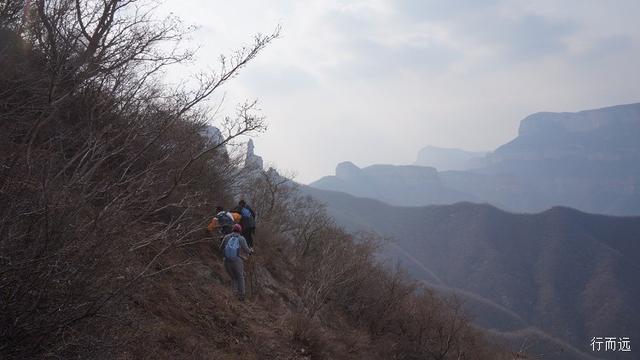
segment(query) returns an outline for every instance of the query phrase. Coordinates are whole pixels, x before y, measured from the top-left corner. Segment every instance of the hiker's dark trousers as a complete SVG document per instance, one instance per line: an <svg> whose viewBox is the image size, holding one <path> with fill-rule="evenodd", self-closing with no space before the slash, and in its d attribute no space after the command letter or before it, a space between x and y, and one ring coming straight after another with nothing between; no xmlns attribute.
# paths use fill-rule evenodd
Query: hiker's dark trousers
<svg viewBox="0 0 640 360"><path fill-rule="evenodd" d="M234 258L224 258L224 265L225 269L231 278L234 291L238 296L243 297L245 296L245 283L243 265L243 260L238 257Z"/></svg>
<svg viewBox="0 0 640 360"><path fill-rule="evenodd" d="M243 228L242 233L243 237L246 239L247 243L247 244L250 248L253 247L253 235L255 231L255 227L251 227L253 228Z"/></svg>

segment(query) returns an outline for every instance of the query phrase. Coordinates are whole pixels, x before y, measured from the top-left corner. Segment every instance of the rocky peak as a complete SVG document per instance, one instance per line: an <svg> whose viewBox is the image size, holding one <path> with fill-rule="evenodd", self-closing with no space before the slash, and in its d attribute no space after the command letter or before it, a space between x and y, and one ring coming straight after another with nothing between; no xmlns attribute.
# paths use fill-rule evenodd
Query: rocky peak
<svg viewBox="0 0 640 360"><path fill-rule="evenodd" d="M258 170L262 170L264 165L262 157L255 154L254 149L254 144L252 139L250 139L247 144L247 150L245 160L245 168L252 170L256 169Z"/></svg>
<svg viewBox="0 0 640 360"><path fill-rule="evenodd" d="M349 161L339 163L336 167L336 177L346 179L352 178L357 176L361 174L361 169L351 162Z"/></svg>
<svg viewBox="0 0 640 360"><path fill-rule="evenodd" d="M202 130L201 135L211 140L214 144L218 144L223 141L223 139L221 131L216 127L209 125L208 125Z"/></svg>
<svg viewBox="0 0 640 360"><path fill-rule="evenodd" d="M223 142L224 140L223 136L220 130L216 126L206 125L200 133L202 137L207 138L209 143L208 146L214 146L219 144ZM228 160L228 152L226 146L221 146L218 151L224 158Z"/></svg>

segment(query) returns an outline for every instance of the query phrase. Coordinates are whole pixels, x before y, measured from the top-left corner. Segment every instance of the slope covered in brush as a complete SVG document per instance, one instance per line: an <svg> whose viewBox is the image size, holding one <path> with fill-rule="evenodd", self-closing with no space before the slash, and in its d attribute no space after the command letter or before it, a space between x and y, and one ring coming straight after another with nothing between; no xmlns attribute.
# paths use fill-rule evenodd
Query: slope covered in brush
<svg viewBox="0 0 640 360"><path fill-rule="evenodd" d="M299 194L273 171L240 168L224 146L238 137L264 129L253 103L239 105L237 114L228 118L213 138L206 122L204 102L278 34L256 37L254 43L225 60L219 73L203 76L193 91L173 91L161 85L158 71L173 63L188 59L191 53L161 52L161 43L182 38L178 23L156 20L138 3L109 0L68 6L68 2L38 2L22 17L23 2L11 1L0 9L0 286L0 354L3 359L49 358L140 359L274 359L371 358L494 359L500 356L466 320L459 308L408 281L401 274L389 271L374 261L374 239L366 236L355 238L336 227L317 203ZM216 249L220 237L205 230L215 205L230 207L242 195L260 215L255 257L248 259L249 301L241 304L232 295Z"/></svg>

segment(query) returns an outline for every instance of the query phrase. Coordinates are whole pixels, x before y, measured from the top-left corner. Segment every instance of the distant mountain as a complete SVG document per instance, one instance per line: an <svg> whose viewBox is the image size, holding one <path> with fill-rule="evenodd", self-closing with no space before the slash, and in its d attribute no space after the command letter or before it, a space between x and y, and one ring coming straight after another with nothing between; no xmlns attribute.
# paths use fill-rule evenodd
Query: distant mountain
<svg viewBox="0 0 640 360"><path fill-rule="evenodd" d="M474 314L478 324L493 331L497 338L508 339L514 345L527 341L540 351L563 351L563 355L548 358L589 358L591 338L597 336L627 336L640 339L640 310L636 307L640 300L640 264L640 217L616 217L588 214L559 206L537 214L512 214L488 205L465 203L442 206L414 207L394 207L375 200L353 197L348 194L305 188L310 195L326 203L330 212L339 223L351 230L368 229L394 239L386 248L387 256L399 262L414 277L425 281L435 288L456 294Z"/></svg>
<svg viewBox="0 0 640 360"><path fill-rule="evenodd" d="M518 137L510 142L498 148L492 155L492 162L497 164L507 161L545 161L556 160L589 161L597 164L606 163L631 165L630 161L636 162L635 166L616 166L616 174L628 174L639 175L640 167L637 162L640 158L640 144L637 140L640 136L640 104L629 104L572 113L560 113L542 112L531 115L521 121ZM567 172L572 173L576 170L559 167L555 169L537 169L560 173ZM588 175L590 169L584 169Z"/></svg>
<svg viewBox="0 0 640 360"><path fill-rule="evenodd" d="M487 152L473 152L460 149L443 148L432 146L426 146L419 151L414 165L433 167L439 171L460 170L468 170L478 168L484 166L486 161Z"/></svg>
<svg viewBox="0 0 640 360"><path fill-rule="evenodd" d="M470 153L459 150L446 150L427 147L420 152L417 163L440 166L440 172L431 167L380 165L364 169L343 165L346 174L358 176L326 177L310 185L321 189L342 191L358 196L374 198L394 205L417 206L436 204L449 204L459 201L477 201L490 203L509 211L526 212L539 212L557 205L566 206L589 212L616 215L640 215L640 128L640 103L572 113L536 113L522 120L518 137L482 158L472 158ZM442 170L457 167L467 170ZM476 165L463 164L476 161Z"/></svg>
<svg viewBox="0 0 640 360"><path fill-rule="evenodd" d="M574 113L538 113L525 118L521 123L518 138L500 147L489 156L490 164L474 172L510 179L506 181L495 180L492 184L479 184L468 179L465 184L451 180L453 176L443 175L444 182L450 187L471 193L481 198L504 204L508 208L521 211L539 211L555 205L563 205L577 208L585 211L618 215L640 214L640 132L640 104L631 104ZM492 187L501 189L501 194L486 193Z"/></svg>
<svg viewBox="0 0 640 360"><path fill-rule="evenodd" d="M375 198L390 204L413 206L428 204L444 204L466 200L473 201L476 197L445 187L442 183L435 168L418 166L373 165L362 169L350 162L344 162L337 165L335 176L327 176L311 184L311 186L321 189L340 191L346 192L357 196Z"/></svg>

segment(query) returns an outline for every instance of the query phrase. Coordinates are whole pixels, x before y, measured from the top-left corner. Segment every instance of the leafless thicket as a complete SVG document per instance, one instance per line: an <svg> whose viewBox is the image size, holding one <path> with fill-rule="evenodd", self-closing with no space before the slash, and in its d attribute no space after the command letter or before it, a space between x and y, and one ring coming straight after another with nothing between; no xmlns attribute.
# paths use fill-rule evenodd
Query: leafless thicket
<svg viewBox="0 0 640 360"><path fill-rule="evenodd" d="M266 126L253 101L238 105L237 113L221 121L222 138L215 142L201 136L210 113L204 103L279 34L278 30L268 35L257 35L251 45L221 59L219 72L196 75L197 87L168 88L159 81L166 67L192 59L193 53L178 46L189 31L176 18L154 19L152 4L137 0L82 1L78 0L29 1L7 0L0 3L0 340L0 354L5 358L42 355L63 356L88 345L77 338L87 319L108 315L104 310L141 281L174 265L162 260L179 246L197 239L214 202L229 198L224 185L233 180L233 166L221 148L238 137L262 131Z"/></svg>

